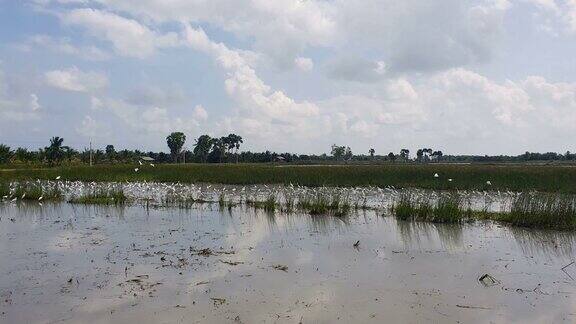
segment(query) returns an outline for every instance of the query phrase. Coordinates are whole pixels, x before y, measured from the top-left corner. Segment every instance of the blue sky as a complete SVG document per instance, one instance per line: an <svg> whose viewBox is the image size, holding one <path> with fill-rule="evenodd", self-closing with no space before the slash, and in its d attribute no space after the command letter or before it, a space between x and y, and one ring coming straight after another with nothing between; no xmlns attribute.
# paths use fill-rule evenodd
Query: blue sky
<svg viewBox="0 0 576 324"><path fill-rule="evenodd" d="M189 147L201 133L219 137L234 131L245 138L244 149L320 153L327 152L332 143L350 146L355 153L366 153L371 146L379 153L427 147L460 154L517 154L526 151L576 151L576 59L576 0L445 0L421 1L363 0L172 0L38 0L18 1L0 0L0 142L13 146L44 147L51 136L64 136L66 144L79 148L86 147L91 139L97 148L109 145L146 150L166 150L165 136L173 130L187 133Z"/></svg>

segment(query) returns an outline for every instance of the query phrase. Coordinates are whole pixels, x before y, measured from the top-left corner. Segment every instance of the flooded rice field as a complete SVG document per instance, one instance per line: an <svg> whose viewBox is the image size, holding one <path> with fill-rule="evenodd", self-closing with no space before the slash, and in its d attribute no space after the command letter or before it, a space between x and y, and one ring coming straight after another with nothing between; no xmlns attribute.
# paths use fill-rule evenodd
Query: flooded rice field
<svg viewBox="0 0 576 324"><path fill-rule="evenodd" d="M223 203L235 205L250 202L264 202L271 198L280 207L285 207L289 204L296 204L300 201L316 201L320 199L326 199L330 203L334 201L347 205L355 209L389 209L402 195L409 194L414 200L436 200L440 197L450 193L436 190L408 189L399 189L392 187L311 187L287 185L247 185L193 184L145 182L92 182L70 181L38 181L13 182L10 186L10 193L0 197L0 202L15 202L31 198L27 190L37 191L40 199L32 198L42 204L50 193L57 194L59 200L73 200L94 193L122 192L131 203L138 203L150 206L169 206L188 207L200 203ZM516 192L484 191L457 191L459 198L465 206L475 210L500 211L508 209L512 200L520 194Z"/></svg>
<svg viewBox="0 0 576 324"><path fill-rule="evenodd" d="M419 323L423 322L508 323L576 322L576 267L572 262L575 256L576 236L567 232L529 230L480 222L457 225L399 221L376 210L356 210L347 217L312 216L304 213L270 213L240 205L224 209L215 204L194 205L184 209L135 204L122 207L88 206L63 203L6 201L0 205L0 323L377 323L388 322ZM152 190L141 190L151 196L156 195Z"/></svg>

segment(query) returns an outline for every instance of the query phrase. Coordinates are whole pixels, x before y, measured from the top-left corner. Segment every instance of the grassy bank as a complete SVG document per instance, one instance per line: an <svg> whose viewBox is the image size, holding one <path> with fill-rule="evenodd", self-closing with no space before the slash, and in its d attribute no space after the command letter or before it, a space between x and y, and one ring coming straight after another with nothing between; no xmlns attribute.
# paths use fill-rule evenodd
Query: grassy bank
<svg viewBox="0 0 576 324"><path fill-rule="evenodd" d="M434 164L420 165L408 164L372 165L306 166L259 164L238 164L216 165L189 164L185 165L158 165L154 167L147 165L140 166L128 165L106 165L90 167L84 166L43 169L0 170L0 180L30 180L41 179L52 180L59 176L64 180L97 181L136 181L181 182L186 183L199 182L233 184L295 184L314 187L321 186L392 186L400 188L413 187L417 188L447 190L452 189L479 190L502 190L523 191L534 190L548 192L576 193L576 167L564 166L481 165L450 165ZM433 177L436 172L440 177Z"/></svg>

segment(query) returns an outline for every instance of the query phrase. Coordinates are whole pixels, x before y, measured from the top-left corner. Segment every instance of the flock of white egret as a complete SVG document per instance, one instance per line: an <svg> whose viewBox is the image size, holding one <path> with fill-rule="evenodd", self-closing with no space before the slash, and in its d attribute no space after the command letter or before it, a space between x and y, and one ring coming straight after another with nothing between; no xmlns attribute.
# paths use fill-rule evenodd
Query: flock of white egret
<svg viewBox="0 0 576 324"><path fill-rule="evenodd" d="M42 192L36 200L41 204L45 199L45 192L58 192L58 196L63 200L69 200L93 193L100 192L122 191L132 203L143 203L155 205L164 205L189 206L200 203L215 203L224 201L229 205L238 205L250 202L260 202L271 201L279 206L298 203L305 200L309 201L320 200L330 203L336 202L357 209L379 209L386 210L393 206L401 195L408 193L414 201L436 201L443 195L458 193L461 202L468 208L476 210L496 211L505 210L513 199L520 193L511 192L463 190L449 191L414 189L400 189L392 187L308 187L292 185L230 185L141 182L93 182L67 181L58 176L52 181L41 180L22 182L11 182L9 194L2 197L2 201L15 203L21 200L35 200L25 196L26 192L22 193L22 188L35 188L36 192ZM436 172L434 178L441 178ZM491 185L491 181L487 181L486 185Z"/></svg>

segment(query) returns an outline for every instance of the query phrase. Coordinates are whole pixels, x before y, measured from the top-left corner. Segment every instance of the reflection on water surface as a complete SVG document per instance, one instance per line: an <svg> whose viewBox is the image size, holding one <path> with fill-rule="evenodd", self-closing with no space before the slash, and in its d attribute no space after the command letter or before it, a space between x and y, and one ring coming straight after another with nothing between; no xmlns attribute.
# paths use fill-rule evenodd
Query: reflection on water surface
<svg viewBox="0 0 576 324"><path fill-rule="evenodd" d="M200 205L193 209L145 208L138 206L119 208L45 203L42 207L37 204L1 204L0 212L0 323L111 323L241 322L251 323L416 322L576 322L576 281L576 267L561 270L574 259L575 236L571 233L510 228L487 223L452 225L402 222L367 211L340 218L296 214L288 215L272 214L241 207L221 211L214 205ZM485 287L476 280L486 273L498 280L498 285Z"/></svg>

